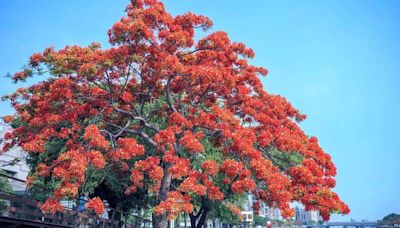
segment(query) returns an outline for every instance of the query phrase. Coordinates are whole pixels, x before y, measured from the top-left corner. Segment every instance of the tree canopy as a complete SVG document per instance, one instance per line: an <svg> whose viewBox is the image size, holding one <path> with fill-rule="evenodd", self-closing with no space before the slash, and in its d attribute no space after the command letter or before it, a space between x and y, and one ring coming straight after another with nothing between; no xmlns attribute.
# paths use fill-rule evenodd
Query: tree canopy
<svg viewBox="0 0 400 228"><path fill-rule="evenodd" d="M4 118L16 127L12 133L5 135L9 141L5 149L18 145L28 152L32 170L28 180L31 185L44 180L52 183L54 191L43 205L42 210L53 212L61 209L60 200L85 195L91 197L86 206L100 214L104 211L103 198L112 205L127 210L135 206L152 210L154 227L166 227L167 216L172 218L183 212L190 214L195 227L202 224L211 210L225 208L234 214L241 216L237 199L251 191L255 198L254 209L259 209L259 202L263 202L272 207L280 208L285 217L295 214L289 203L295 201L303 203L307 210L318 210L326 220L331 213L348 213L349 209L332 190L335 185L336 170L330 156L321 149L316 138L307 136L297 124L306 117L293 107L284 97L265 92L259 77L267 74L267 70L250 64L248 60L255 56L254 51L242 43L232 42L224 31L208 32L213 23L209 18L191 13L173 16L166 11L163 4L156 0L132 0L126 9L126 15L108 31L110 48L101 48L100 43L93 43L87 47L69 46L59 50L48 48L31 56L28 65L21 71L11 76L15 82L23 81L38 74L45 74L47 79L27 88L21 88L4 99L9 99L16 111L16 115Z"/></svg>
<svg viewBox="0 0 400 228"><path fill-rule="evenodd" d="M381 220L377 222L381 225L396 225L400 224L400 215L395 213L390 213L392 214L389 214L382 219L383 220Z"/></svg>

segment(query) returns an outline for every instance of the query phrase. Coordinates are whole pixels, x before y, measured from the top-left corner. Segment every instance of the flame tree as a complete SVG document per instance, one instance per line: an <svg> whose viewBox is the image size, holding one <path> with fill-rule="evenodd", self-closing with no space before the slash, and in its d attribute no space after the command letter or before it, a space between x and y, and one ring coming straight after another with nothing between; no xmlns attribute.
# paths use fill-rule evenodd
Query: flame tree
<svg viewBox="0 0 400 228"><path fill-rule="evenodd" d="M54 191L42 206L43 211L54 212L61 209L60 200L79 196L83 194L90 196L87 207L100 214L104 211L103 198L116 207L121 199L126 199L124 210L137 204L135 200L144 200L142 207L153 210L153 227L165 227L168 218L173 218L182 212L190 214L192 227L200 227L214 208L228 208L233 214L240 215L240 209L235 203L235 197L252 192L255 198L254 209L258 210L260 201L272 207L280 208L284 216L293 216L293 210L288 203L295 201L303 203L307 210L318 210L326 220L331 213L348 213L349 209L332 190L335 185L336 170L330 156L321 149L316 138L307 136L297 125L306 118L281 96L268 93L264 90L259 77L268 73L266 69L249 64L248 60L254 57L254 52L242 43L232 42L224 31L206 32L213 25L208 17L188 13L174 17L165 10L164 5L156 0L135 0L126 9L127 14L108 31L110 48L104 49L96 42L87 47L68 46L60 50L49 48L40 53L33 54L24 70L11 76L15 82L27 79L37 74L46 74L48 79L27 88L22 88L4 98L10 100L16 111L16 115L4 119L20 122L14 131L7 135L8 143L4 150L18 144L29 153L33 168L28 180L32 186L39 180L53 181ZM196 41L194 37L197 30L203 37Z"/></svg>

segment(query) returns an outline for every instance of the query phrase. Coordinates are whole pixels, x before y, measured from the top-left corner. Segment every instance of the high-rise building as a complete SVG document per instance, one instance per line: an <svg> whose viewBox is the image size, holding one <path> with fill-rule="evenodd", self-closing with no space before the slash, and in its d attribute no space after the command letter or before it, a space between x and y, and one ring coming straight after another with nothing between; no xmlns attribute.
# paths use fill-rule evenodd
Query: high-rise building
<svg viewBox="0 0 400 228"><path fill-rule="evenodd" d="M270 220L282 220L282 218L280 210L278 208L268 207L265 203L261 202L260 203L260 208L258 216L269 219ZM252 209L253 201L253 196L254 195L250 194L248 195L248 199L246 203L243 208L245 210L254 210Z"/></svg>
<svg viewBox="0 0 400 228"><path fill-rule="evenodd" d="M319 213L316 211L306 211L306 219L307 223L317 223L319 220Z"/></svg>
<svg viewBox="0 0 400 228"><path fill-rule="evenodd" d="M282 218L280 210L277 208L275 208L267 207L267 218L269 218L271 220L282 220Z"/></svg>
<svg viewBox="0 0 400 228"><path fill-rule="evenodd" d="M300 224L306 223L307 220L306 211L304 210L305 209L298 206L295 207L295 212L296 216L295 218L297 222L302 223Z"/></svg>
<svg viewBox="0 0 400 228"><path fill-rule="evenodd" d="M321 217L317 211L305 211L305 209L304 208L300 206L296 206L295 208L296 216L295 214L295 219L298 223L303 224L310 224L319 222Z"/></svg>

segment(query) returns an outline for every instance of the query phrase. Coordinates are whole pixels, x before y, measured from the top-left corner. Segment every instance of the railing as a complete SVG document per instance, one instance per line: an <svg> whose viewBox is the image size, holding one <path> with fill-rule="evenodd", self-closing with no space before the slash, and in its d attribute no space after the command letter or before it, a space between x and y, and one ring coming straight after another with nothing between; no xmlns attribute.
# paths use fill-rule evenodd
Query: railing
<svg viewBox="0 0 400 228"><path fill-rule="evenodd" d="M40 209L41 203L23 196L0 192L0 220L18 224L21 222L26 222L42 224L46 224L54 226L65 227L89 227L121 227L123 223L122 221L114 220L112 215L110 219L106 218L102 218L90 213L86 212L81 213L66 207L63 211L52 214L43 213ZM115 211L109 208L107 209L113 216Z"/></svg>
<svg viewBox="0 0 400 228"><path fill-rule="evenodd" d="M19 223L23 221L33 223L39 223L64 226L65 227L71 227L75 224L73 216L69 216L69 211L62 212L54 214L43 214L40 209L40 203L26 198L25 197L1 192L0 195L0 212L2 221L4 222L8 221L12 223Z"/></svg>
<svg viewBox="0 0 400 228"><path fill-rule="evenodd" d="M127 214L109 207L106 210L105 216L100 217L88 211L79 212L77 209L77 205L69 204L66 202L63 203L64 207L63 211L52 214L43 213L39 207L43 204L29 197L29 192L25 191L21 196L21 190L19 195L12 191L4 191L4 189L0 189L0 227L4 224L23 224L35 227L72 227L87 228L92 227L111 228L126 227L124 228L144 227L151 222L148 220L131 214ZM6 184L11 184L14 182L23 182L23 181L0 173L0 181ZM13 190L13 186L8 186L11 187Z"/></svg>

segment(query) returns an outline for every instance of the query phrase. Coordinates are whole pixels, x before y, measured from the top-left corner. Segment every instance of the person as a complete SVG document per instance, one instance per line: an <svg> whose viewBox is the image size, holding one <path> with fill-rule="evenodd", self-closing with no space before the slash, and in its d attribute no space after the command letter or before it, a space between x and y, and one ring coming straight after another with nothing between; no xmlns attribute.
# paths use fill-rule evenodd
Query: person
<svg viewBox="0 0 400 228"><path fill-rule="evenodd" d="M102 219L109 219L109 205L107 201L105 200L103 200L103 203L105 207L105 209L102 215L101 216Z"/></svg>
<svg viewBox="0 0 400 228"><path fill-rule="evenodd" d="M85 205L88 200L88 197L87 197L83 195L84 196L80 196L78 206L78 212L83 212L85 209Z"/></svg>

